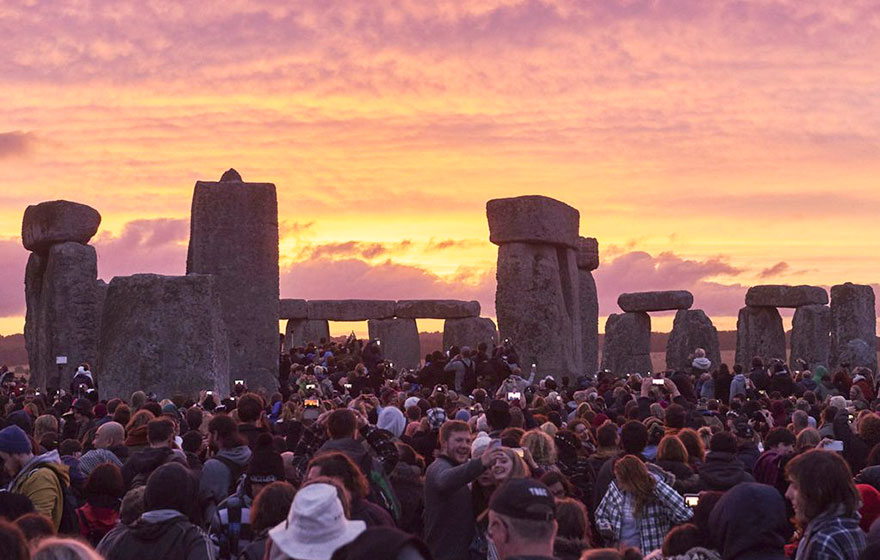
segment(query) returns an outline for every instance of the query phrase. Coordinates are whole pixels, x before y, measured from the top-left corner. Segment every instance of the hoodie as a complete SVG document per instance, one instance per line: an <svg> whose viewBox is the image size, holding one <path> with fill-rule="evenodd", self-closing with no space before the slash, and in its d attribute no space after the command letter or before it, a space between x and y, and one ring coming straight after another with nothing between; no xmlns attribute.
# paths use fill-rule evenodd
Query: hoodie
<svg viewBox="0 0 880 560"><path fill-rule="evenodd" d="M723 550L723 560L785 560L784 546L792 530L787 521L785 502L776 489L770 486L753 483L739 485L727 492L717 503L710 514L709 523L711 539L715 549ZM754 507L758 503L762 507Z"/></svg>
<svg viewBox="0 0 880 560"><path fill-rule="evenodd" d="M714 451L710 451L706 456L705 462L700 467L698 471L702 488L705 490L726 491L743 482L754 482L754 478L745 469L743 464L733 453Z"/></svg>
<svg viewBox="0 0 880 560"><path fill-rule="evenodd" d="M175 510L161 509L146 512L130 526L120 524L106 535L98 545L97 550L107 560L134 560L144 558L161 558L165 560L214 560L215 552L206 534L198 527L189 522L183 514Z"/></svg>
<svg viewBox="0 0 880 560"><path fill-rule="evenodd" d="M132 455L122 468L123 479L127 488L134 486L138 486L145 485L150 474L156 469L167 462L174 461L180 462L182 465L187 466L186 461L172 449L168 447L160 447L154 448L150 447Z"/></svg>
<svg viewBox="0 0 880 560"><path fill-rule="evenodd" d="M204 519L212 519L217 505L230 495L229 490L233 482L231 478L232 474L226 464L215 458L207 460L202 467L199 491L200 502L205 504ZM224 457L240 467L240 472L244 473L251 456L251 450L246 444L232 448L219 450L217 457Z"/></svg>
<svg viewBox="0 0 880 560"><path fill-rule="evenodd" d="M36 512L44 515L52 520L55 530L59 528L63 511L64 501L63 489L59 481L65 486L70 485L70 480L67 466L63 465L56 449L44 454L35 456L25 464L8 485L7 490L11 492L27 496L33 504Z"/></svg>
<svg viewBox="0 0 880 560"><path fill-rule="evenodd" d="M740 373L740 374L735 375L731 381L730 386L729 399L732 400L737 395L746 395L746 378L744 374Z"/></svg>

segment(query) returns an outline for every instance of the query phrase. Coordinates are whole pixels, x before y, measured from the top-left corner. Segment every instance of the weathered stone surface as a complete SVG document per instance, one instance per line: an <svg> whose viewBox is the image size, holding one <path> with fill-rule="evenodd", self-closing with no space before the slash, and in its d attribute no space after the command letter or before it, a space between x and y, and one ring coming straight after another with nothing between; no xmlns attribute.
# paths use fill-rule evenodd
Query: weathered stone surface
<svg viewBox="0 0 880 560"><path fill-rule="evenodd" d="M582 373L582 345L578 277L575 250L556 245L525 243L504 243L498 249L496 307L500 338L510 338L515 347L525 372L534 363L541 375L565 376L576 377Z"/></svg>
<svg viewBox="0 0 880 560"><path fill-rule="evenodd" d="M66 242L77 242L85 245L96 233L101 221L101 216L95 209L83 204L62 200L56 200L28 206L25 211L22 223L22 239L24 247L29 250L45 254L51 245Z"/></svg>
<svg viewBox="0 0 880 560"><path fill-rule="evenodd" d="M651 325L650 316L643 312L629 312L621 314L610 314L606 322L604 342L602 356L602 369L608 370L616 374L639 373L643 374L652 370L652 364L650 354L650 331Z"/></svg>
<svg viewBox="0 0 880 560"><path fill-rule="evenodd" d="M578 245L577 266L580 269L590 271L598 269L600 263L598 242L596 238L579 237Z"/></svg>
<svg viewBox="0 0 880 560"><path fill-rule="evenodd" d="M415 319L401 318L397 319L373 319L368 321L369 338L381 340L381 350L385 359L393 363L393 367L397 369L406 368L416 369L419 365L421 356L418 332Z"/></svg>
<svg viewBox="0 0 880 560"><path fill-rule="evenodd" d="M396 302L394 316L401 318L422 318L445 319L479 317L481 309L479 301L445 300L401 300Z"/></svg>
<svg viewBox="0 0 880 560"><path fill-rule="evenodd" d="M101 355L97 370L102 395L126 397L136 390L153 391L161 398L184 395L195 399L202 388L224 394L231 389L228 343L221 308L221 301L217 278L210 275L164 276L152 274L138 274L133 276L112 278L107 291L101 333Z"/></svg>
<svg viewBox="0 0 880 560"><path fill-rule="evenodd" d="M591 271L580 267L578 272L579 280L579 299L581 320L583 368L586 373L591 374L598 371L598 363L599 349L598 342L599 308L596 284Z"/></svg>
<svg viewBox="0 0 880 560"><path fill-rule="evenodd" d="M371 300L352 299L348 300L311 300L307 301L308 319L321 319L333 321L362 321L372 319L392 318L394 315L396 302L392 300Z"/></svg>
<svg viewBox="0 0 880 560"><path fill-rule="evenodd" d="M30 380L32 385L45 387L45 378L37 378L41 374L46 374L41 369L38 363L40 353L39 349L37 319L40 312L40 301L45 263L45 259L34 253L30 253L25 272L25 285L26 317L24 329L24 338L29 361Z"/></svg>
<svg viewBox="0 0 880 560"><path fill-rule="evenodd" d="M32 379L40 387L67 388L77 366L84 361L94 365L98 354L99 302L96 286L97 276L97 256L94 248L77 242L68 242L50 246L42 277L38 308L34 321L36 359L30 358L30 362L36 362L36 370L32 371ZM56 363L57 356L66 356L67 364L59 368Z"/></svg>
<svg viewBox="0 0 880 560"><path fill-rule="evenodd" d="M460 318L446 319L444 323L443 348L447 349L453 346L463 347L468 346L475 350L480 343L486 343L490 351L498 341L496 326L490 318L469 317L467 318Z"/></svg>
<svg viewBox="0 0 880 560"><path fill-rule="evenodd" d="M626 293L620 294L618 298L618 304L623 311L628 312L645 312L688 309L693 305L693 296L690 292L683 290L678 290L674 291L659 291Z"/></svg>
<svg viewBox="0 0 880 560"><path fill-rule="evenodd" d="M876 356L876 351L868 343L861 339L851 339L842 350L839 356L839 365L847 364L849 368L860 367L866 367L875 370Z"/></svg>
<svg viewBox="0 0 880 560"><path fill-rule="evenodd" d="M231 168L222 174L220 182L242 182L243 180L241 176L234 168Z"/></svg>
<svg viewBox="0 0 880 560"><path fill-rule="evenodd" d="M249 183L228 180L220 182L197 182L194 191L191 216L191 232L187 262L187 273L215 274L230 350L230 369L245 379L252 391L262 387L271 391L277 388L279 325L279 263L277 199L275 185L270 183Z"/></svg>
<svg viewBox="0 0 880 560"><path fill-rule="evenodd" d="M329 322L325 320L291 319L287 321L285 337L285 351L289 351L292 348L301 347L311 343L319 343L322 339L326 340L330 340Z"/></svg>
<svg viewBox="0 0 880 560"><path fill-rule="evenodd" d="M804 367L796 362L799 358L807 362L807 369L814 370L816 366L822 365L827 367L830 350L831 311L827 305L806 305L796 308L792 323L790 359L791 370L800 370Z"/></svg>
<svg viewBox="0 0 880 560"><path fill-rule="evenodd" d="M871 286L846 283L831 287L831 341L830 364L831 368L835 368L843 362L848 343L855 339L859 339L866 343L873 354L870 364L861 364L877 372L876 349L876 325L875 296ZM852 350L846 355L853 355Z"/></svg>
<svg viewBox="0 0 880 560"><path fill-rule="evenodd" d="M497 245L514 242L521 243L542 243L566 246L578 250L579 213L576 209L560 201L543 196L532 195L490 200L487 204L487 213L491 242Z"/></svg>
<svg viewBox="0 0 880 560"><path fill-rule="evenodd" d="M98 322L97 331L100 338L103 315L103 311L109 286L103 279L97 279L95 285L97 304L97 312ZM100 353L100 347L99 349L99 355Z"/></svg>
<svg viewBox="0 0 880 560"><path fill-rule="evenodd" d="M280 319L284 320L297 319L304 319L308 317L307 303L306 300L300 299L280 299Z"/></svg>
<svg viewBox="0 0 880 560"><path fill-rule="evenodd" d="M785 337L781 317L775 307L746 307L740 309L737 324L737 348L735 358L735 362L748 369L752 359L757 356L765 360L776 359L786 360L786 350Z"/></svg>
<svg viewBox="0 0 880 560"><path fill-rule="evenodd" d="M721 363L720 347L717 330L710 319L703 310L689 309L676 312L672 330L667 342L666 355L666 368L670 370L689 370L692 364L692 356L697 347L706 350L706 356L712 363L712 369L717 368Z"/></svg>
<svg viewBox="0 0 880 560"><path fill-rule="evenodd" d="M824 305L828 303L828 294L824 288L816 286L801 285L797 286L779 285L760 285L750 287L746 293L745 302L747 306L758 307L764 306L772 307L795 308L806 305Z"/></svg>

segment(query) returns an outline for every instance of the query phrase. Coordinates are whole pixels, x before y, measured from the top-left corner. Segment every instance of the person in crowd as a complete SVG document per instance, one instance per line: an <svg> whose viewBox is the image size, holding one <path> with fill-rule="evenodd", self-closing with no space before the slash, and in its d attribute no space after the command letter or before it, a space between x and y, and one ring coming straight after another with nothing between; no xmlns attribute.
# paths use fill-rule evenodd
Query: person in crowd
<svg viewBox="0 0 880 560"><path fill-rule="evenodd" d="M354 462L346 455L340 452L331 451L318 454L309 463L306 480L313 480L320 477L328 478L339 484L345 491L347 501L349 505L349 519L358 520L364 521L367 527L382 526L394 527L395 524L389 512L378 505L367 499L370 491L368 480Z"/></svg>
<svg viewBox="0 0 880 560"><path fill-rule="evenodd" d="M539 482L529 478L514 478L505 482L493 493L488 512L488 534L500 560L552 560L554 543L558 527L556 519L556 504L548 488Z"/></svg>
<svg viewBox="0 0 880 560"><path fill-rule="evenodd" d="M128 451L130 456L149 448L150 446L148 438L148 426L149 422L155 419L155 415L149 410L138 410L131 418L126 425L126 437L124 444Z"/></svg>
<svg viewBox="0 0 880 560"><path fill-rule="evenodd" d="M119 511L122 499L125 493L125 486L123 476L118 466L110 462L100 464L91 471L84 488L85 504L76 510L79 527L79 534L94 547L115 526L119 518Z"/></svg>
<svg viewBox="0 0 880 560"><path fill-rule="evenodd" d="M262 416L264 412L265 405L263 400L260 396L253 393L244 393L238 400L236 407L239 422L238 425L238 432L247 442L252 451L260 434L269 432L268 428L264 427Z"/></svg>
<svg viewBox="0 0 880 560"><path fill-rule="evenodd" d="M784 546L793 531L787 520L785 504L781 495L770 486L754 483L742 483L729 490L718 500L709 517L709 527L713 548L724 551L724 559L735 560L757 558L772 560L785 560Z"/></svg>
<svg viewBox="0 0 880 560"><path fill-rule="evenodd" d="M281 523L285 520L292 504L296 491L293 486L286 482L273 482L261 490L254 499L250 512L250 516L252 539L250 543L244 548L239 556L240 560L262 560L265 552L269 530Z"/></svg>
<svg viewBox="0 0 880 560"><path fill-rule="evenodd" d="M187 465L184 454L174 449L175 425L169 418L155 418L147 424L147 436L149 447L132 455L122 468L122 474L127 488L144 485L152 472L162 465L172 461Z"/></svg>
<svg viewBox="0 0 880 560"><path fill-rule="evenodd" d="M662 438L658 446L655 464L675 476L674 489L681 494L696 492L699 488L700 484L699 476L689 465L687 450L677 435L667 435Z"/></svg>
<svg viewBox="0 0 880 560"><path fill-rule="evenodd" d="M94 549L78 540L69 538L48 538L41 541L31 555L31 560L104 560Z"/></svg>
<svg viewBox="0 0 880 560"><path fill-rule="evenodd" d="M26 538L18 526L4 519L0 519L0 551L3 551L3 556L4 560L30 560L30 554Z"/></svg>
<svg viewBox="0 0 880 560"><path fill-rule="evenodd" d="M238 428L234 420L226 414L217 414L210 421L208 427L210 448L216 449L215 454L204 463L200 476L199 493L199 500L203 508L203 518L208 520L213 519L218 504L234 493L251 457L252 452L247 443L238 433Z"/></svg>
<svg viewBox="0 0 880 560"><path fill-rule="evenodd" d="M40 541L46 538L53 537L57 534L50 519L43 515L38 513L28 513L16 519L15 523L24 535L28 543L28 547L32 552L38 545Z"/></svg>
<svg viewBox="0 0 880 560"><path fill-rule="evenodd" d="M562 560L579 560L583 551L589 549L592 544L590 520L585 506L579 501L572 498L559 498L554 496L556 507L556 517L558 529L553 548L554 556ZM553 494L552 488L548 487Z"/></svg>
<svg viewBox="0 0 880 560"><path fill-rule="evenodd" d="M732 433L723 431L715 434L711 437L709 449L704 462L698 469L701 489L725 491L742 482L754 482L753 476L747 472L742 462L736 458L736 438Z"/></svg>
<svg viewBox="0 0 880 560"><path fill-rule="evenodd" d="M97 465L108 462L112 463L121 468L129 457L128 448L124 445L125 435L125 428L120 424L113 421L108 421L97 427L93 441L94 448L83 454L79 459L80 467L84 475L88 476Z"/></svg>

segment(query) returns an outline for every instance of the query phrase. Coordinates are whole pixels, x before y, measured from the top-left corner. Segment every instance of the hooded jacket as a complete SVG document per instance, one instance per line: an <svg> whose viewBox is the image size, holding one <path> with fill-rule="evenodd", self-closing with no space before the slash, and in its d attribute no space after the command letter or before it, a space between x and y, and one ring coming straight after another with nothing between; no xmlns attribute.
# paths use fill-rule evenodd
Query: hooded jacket
<svg viewBox="0 0 880 560"><path fill-rule="evenodd" d="M60 526L64 503L63 489L59 482L59 478L66 487L70 484L68 467L62 464L57 449L44 454L35 456L25 464L8 485L8 491L26 496L30 499L34 506L36 512L44 515L51 519L56 532Z"/></svg>
<svg viewBox="0 0 880 560"><path fill-rule="evenodd" d="M143 558L161 558L165 560L213 560L216 555L207 535L198 527L189 522L183 514L175 510L161 509L146 512L130 526L120 524L103 538L98 545L97 550L107 560L139 560Z"/></svg>
<svg viewBox="0 0 880 560"><path fill-rule="evenodd" d="M233 474L227 465L215 458L207 460L202 467L199 485L199 494L200 502L205 505L204 518L209 520L213 518L217 505L230 495L230 488L233 482L231 478ZM250 449L246 444L228 449L222 449L217 453L217 457L224 457L240 467L240 472L244 472L252 453Z"/></svg>
<svg viewBox="0 0 880 560"><path fill-rule="evenodd" d="M730 386L729 395L729 399L731 402L736 395L741 395L745 396L747 394L746 389L746 377L741 373L734 376L731 381Z"/></svg>
<svg viewBox="0 0 880 560"><path fill-rule="evenodd" d="M710 536L715 549L723 551L723 560L781 560L785 559L784 546L792 530L787 521L785 504L778 492L771 486L753 483L738 486L723 496L712 510L709 519Z"/></svg>
<svg viewBox="0 0 880 560"><path fill-rule="evenodd" d="M726 491L743 482L754 482L753 476L746 471L742 462L738 460L734 454L728 452L710 451L706 456L705 461L698 470L702 489L707 490Z"/></svg>
<svg viewBox="0 0 880 560"><path fill-rule="evenodd" d="M174 450L168 447L151 447L132 455L124 465L122 469L123 478L127 488L130 488L135 478L138 477L141 485L146 484L146 480L153 471L167 462L176 461L187 467L187 463L178 456Z"/></svg>

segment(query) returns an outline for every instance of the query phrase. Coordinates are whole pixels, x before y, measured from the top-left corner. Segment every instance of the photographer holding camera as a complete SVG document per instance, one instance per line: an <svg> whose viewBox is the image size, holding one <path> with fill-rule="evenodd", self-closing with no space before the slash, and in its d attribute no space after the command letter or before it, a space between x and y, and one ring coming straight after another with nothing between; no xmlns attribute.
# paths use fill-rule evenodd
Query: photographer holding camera
<svg viewBox="0 0 880 560"><path fill-rule="evenodd" d="M476 386L476 375L475 364L471 356L471 349L465 345L444 367L444 372L454 372L454 384L456 392L461 393L470 394Z"/></svg>

